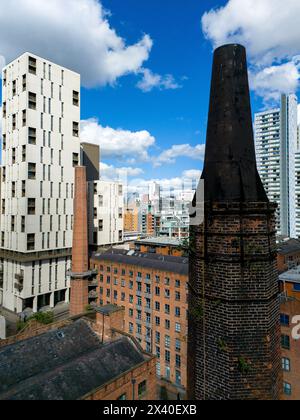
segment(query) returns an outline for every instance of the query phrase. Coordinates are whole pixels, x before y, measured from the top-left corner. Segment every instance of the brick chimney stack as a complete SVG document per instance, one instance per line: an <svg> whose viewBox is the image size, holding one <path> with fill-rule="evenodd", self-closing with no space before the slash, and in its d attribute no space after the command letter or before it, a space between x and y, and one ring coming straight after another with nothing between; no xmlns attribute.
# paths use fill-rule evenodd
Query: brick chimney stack
<svg viewBox="0 0 300 420"><path fill-rule="evenodd" d="M70 314L73 316L85 312L88 305L88 283L91 273L88 269L89 264L88 253L88 226L87 203L87 192L86 167L75 167L75 186L74 209L73 238L72 260L71 285Z"/></svg>
<svg viewBox="0 0 300 420"><path fill-rule="evenodd" d="M258 173L256 164L245 48L238 45L226 45L215 50L207 135L205 163L202 177L205 190L204 223L190 227L190 270L188 362L188 389L189 399L206 400L276 400L280 398L282 388L279 309L279 295L276 253L275 205L269 202Z"/></svg>

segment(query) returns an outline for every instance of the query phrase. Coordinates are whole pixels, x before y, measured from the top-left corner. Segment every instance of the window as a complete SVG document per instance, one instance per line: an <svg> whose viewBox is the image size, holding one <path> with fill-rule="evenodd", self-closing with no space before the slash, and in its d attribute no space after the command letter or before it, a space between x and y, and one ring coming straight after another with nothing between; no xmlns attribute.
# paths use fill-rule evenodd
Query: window
<svg viewBox="0 0 300 420"><path fill-rule="evenodd" d="M16 182L12 182L12 197L13 199L16 195Z"/></svg>
<svg viewBox="0 0 300 420"><path fill-rule="evenodd" d="M3 146L3 150L7 149L6 148L6 136L4 133L2 137L3 139L3 143L2 141Z"/></svg>
<svg viewBox="0 0 300 420"><path fill-rule="evenodd" d="M170 305L166 304L165 307L165 312L168 316L170 313Z"/></svg>
<svg viewBox="0 0 300 420"><path fill-rule="evenodd" d="M73 105L78 107L79 105L79 92L77 91L73 91Z"/></svg>
<svg viewBox="0 0 300 420"><path fill-rule="evenodd" d="M176 367L179 368L181 367L181 356L176 354Z"/></svg>
<svg viewBox="0 0 300 420"><path fill-rule="evenodd" d="M2 113L3 111L3 118L6 118L6 111L7 113L6 108L6 102L3 102Z"/></svg>
<svg viewBox="0 0 300 420"><path fill-rule="evenodd" d="M181 313L181 311L179 307L176 307L175 310L175 315L176 317L180 317Z"/></svg>
<svg viewBox="0 0 300 420"><path fill-rule="evenodd" d="M161 288L157 287L155 289L155 294L156 296L160 296L160 289Z"/></svg>
<svg viewBox="0 0 300 420"><path fill-rule="evenodd" d="M181 296L180 292L176 291L175 293L175 297L176 301L180 301L181 300Z"/></svg>
<svg viewBox="0 0 300 420"><path fill-rule="evenodd" d="M34 251L35 247L35 234L28 234L27 237L27 250L30 251Z"/></svg>
<svg viewBox="0 0 300 420"><path fill-rule="evenodd" d="M34 74L32 75L36 75L37 67L37 60L35 58L31 57L29 57L28 68L29 73Z"/></svg>
<svg viewBox="0 0 300 420"><path fill-rule="evenodd" d="M14 97L17 93L16 81L15 79L12 83L12 96Z"/></svg>
<svg viewBox="0 0 300 420"><path fill-rule="evenodd" d="M26 195L26 181L22 181L22 197L25 197Z"/></svg>
<svg viewBox="0 0 300 420"><path fill-rule="evenodd" d="M26 117L26 110L23 110L22 113L22 126L25 127L26 125L26 120L27 122Z"/></svg>
<svg viewBox="0 0 300 420"><path fill-rule="evenodd" d="M170 291L171 290L167 289L165 291L165 298L169 299L170 297Z"/></svg>
<svg viewBox="0 0 300 420"><path fill-rule="evenodd" d="M170 357L170 352L171 351L167 350L165 352L165 362L169 364L170 363L171 355Z"/></svg>
<svg viewBox="0 0 300 420"><path fill-rule="evenodd" d="M291 396L292 392L292 389L291 384L284 382L283 387L284 394L288 396Z"/></svg>
<svg viewBox="0 0 300 420"><path fill-rule="evenodd" d="M28 129L28 143L31 144L36 144L36 130L37 129L30 127Z"/></svg>
<svg viewBox="0 0 300 420"><path fill-rule="evenodd" d="M160 302L155 302L155 310L159 312L160 310Z"/></svg>
<svg viewBox="0 0 300 420"><path fill-rule="evenodd" d="M15 230L15 216L11 216L11 231L14 232Z"/></svg>
<svg viewBox="0 0 300 420"><path fill-rule="evenodd" d="M155 322L156 326L160 326L160 318L159 317L155 317Z"/></svg>
<svg viewBox="0 0 300 420"><path fill-rule="evenodd" d="M36 110L37 103L36 94L31 92L29 92L28 97L28 107L33 110Z"/></svg>
<svg viewBox="0 0 300 420"><path fill-rule="evenodd" d="M75 137L79 137L79 123L77 122L73 122L73 136Z"/></svg>
<svg viewBox="0 0 300 420"><path fill-rule="evenodd" d="M79 154L77 153L73 153L73 167L75 167L79 165Z"/></svg>
<svg viewBox="0 0 300 420"><path fill-rule="evenodd" d="M165 320L165 328L168 330L170 330L170 320Z"/></svg>
<svg viewBox="0 0 300 420"><path fill-rule="evenodd" d="M28 215L35 215L36 211L36 200L33 198L29 198L28 201L28 207L27 205L28 209Z"/></svg>
<svg viewBox="0 0 300 420"><path fill-rule="evenodd" d="M16 150L14 147L12 150L12 164L15 164L16 162Z"/></svg>
<svg viewBox="0 0 300 420"><path fill-rule="evenodd" d="M21 219L21 232L24 233L25 233L25 223L26 221L25 216L22 216Z"/></svg>
<svg viewBox="0 0 300 420"><path fill-rule="evenodd" d="M13 114L12 119L12 129L15 130L16 128L16 114Z"/></svg>
<svg viewBox="0 0 300 420"><path fill-rule="evenodd" d="M155 334L155 340L156 344L159 344L160 342L160 334L161 333L157 332Z"/></svg>
<svg viewBox="0 0 300 420"><path fill-rule="evenodd" d="M148 382L145 381L141 382L138 386L138 395L140 399L146 392L147 390L147 383Z"/></svg>
<svg viewBox="0 0 300 420"><path fill-rule="evenodd" d="M171 342L170 336L166 335L165 338L165 346L168 350L170 348Z"/></svg>
<svg viewBox="0 0 300 420"><path fill-rule="evenodd" d="M178 339L176 339L175 344L175 348L177 352L180 352L181 350L181 341Z"/></svg>
<svg viewBox="0 0 300 420"><path fill-rule="evenodd" d="M294 287L294 291L296 291L300 292L300 284L294 284L293 289Z"/></svg>
<svg viewBox="0 0 300 420"><path fill-rule="evenodd" d="M129 332L131 335L132 333L133 335L134 327L133 323L129 323Z"/></svg>
<svg viewBox="0 0 300 420"><path fill-rule="evenodd" d="M281 338L281 346L283 349L290 350L290 337L287 335L282 335Z"/></svg>
<svg viewBox="0 0 300 420"><path fill-rule="evenodd" d="M290 359L286 358L282 358L282 370L286 372L290 372L291 368L290 363Z"/></svg>
<svg viewBox="0 0 300 420"><path fill-rule="evenodd" d="M34 163L28 163L28 179L35 180L36 178L36 164Z"/></svg>
<svg viewBox="0 0 300 420"><path fill-rule="evenodd" d="M180 386L181 384L181 375L180 371L176 371L176 384Z"/></svg>
<svg viewBox="0 0 300 420"><path fill-rule="evenodd" d="M182 332L181 331L181 324L177 323L176 323L175 327L175 331L178 333Z"/></svg>
<svg viewBox="0 0 300 420"><path fill-rule="evenodd" d="M280 321L282 326L289 326L290 324L290 319L289 315L284 314L280 314Z"/></svg>
<svg viewBox="0 0 300 420"><path fill-rule="evenodd" d="M175 286L176 288L180 288L181 284L180 280L175 280Z"/></svg>
<svg viewBox="0 0 300 420"><path fill-rule="evenodd" d="M127 393L123 394L118 398L116 399L121 401L124 400L125 401L127 399L126 394Z"/></svg>

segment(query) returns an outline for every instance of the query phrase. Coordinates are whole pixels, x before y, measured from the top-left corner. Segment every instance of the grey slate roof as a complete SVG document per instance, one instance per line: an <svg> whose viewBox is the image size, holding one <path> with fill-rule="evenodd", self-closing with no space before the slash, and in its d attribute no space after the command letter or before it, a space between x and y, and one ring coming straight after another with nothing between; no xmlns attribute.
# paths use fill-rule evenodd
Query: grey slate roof
<svg viewBox="0 0 300 420"><path fill-rule="evenodd" d="M296 239L289 239L288 241L282 242L278 245L278 252L280 255L284 255L296 252L300 252L300 241Z"/></svg>
<svg viewBox="0 0 300 420"><path fill-rule="evenodd" d="M145 360L144 356L133 344L130 339L125 336L114 342L102 344L94 332L84 320L80 320L60 330L50 331L41 335L0 349L0 400L74 400L79 399L141 363Z"/></svg>
<svg viewBox="0 0 300 420"><path fill-rule="evenodd" d="M111 249L101 254L97 253L93 254L92 258L95 260L104 261L108 261L117 263L135 265L133 266L141 267L180 274L184 275L188 275L188 258L171 256L164 256L157 254L143 253L131 251L120 249Z"/></svg>

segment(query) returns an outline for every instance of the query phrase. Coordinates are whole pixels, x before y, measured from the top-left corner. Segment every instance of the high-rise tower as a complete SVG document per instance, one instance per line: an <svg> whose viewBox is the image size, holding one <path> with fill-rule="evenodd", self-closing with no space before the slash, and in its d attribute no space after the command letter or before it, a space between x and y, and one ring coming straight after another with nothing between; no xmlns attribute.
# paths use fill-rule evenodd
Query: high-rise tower
<svg viewBox="0 0 300 420"><path fill-rule="evenodd" d="M278 281L276 266L275 213L276 206L269 202L257 171L252 124L245 48L238 45L227 45L216 50L214 58L205 162L202 178L205 188L204 223L199 226L191 226L189 314L188 386L190 398L218 400L251 399L279 399L281 391L281 368Z"/></svg>
<svg viewBox="0 0 300 420"><path fill-rule="evenodd" d="M57 303L69 300L69 284L66 274L71 262L73 211L74 167L79 164L80 150L80 75L72 71L29 53L25 53L4 68L2 79L3 84L2 97L3 104L2 127L3 132L1 196L0 269L0 305L18 313L30 308L35 312L45 307L54 308Z"/></svg>

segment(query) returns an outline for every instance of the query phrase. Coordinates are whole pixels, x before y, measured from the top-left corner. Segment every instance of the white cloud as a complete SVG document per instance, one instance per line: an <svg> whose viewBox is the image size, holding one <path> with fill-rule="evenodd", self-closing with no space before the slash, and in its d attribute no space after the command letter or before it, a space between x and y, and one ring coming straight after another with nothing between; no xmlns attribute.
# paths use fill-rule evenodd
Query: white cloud
<svg viewBox="0 0 300 420"><path fill-rule="evenodd" d="M252 88L262 96L263 96L266 101L274 100L278 100L281 93L285 93L296 92L298 85L300 76L299 72L300 68L299 64L294 59L293 61L281 65L275 66L267 67L255 73L250 73L250 80Z"/></svg>
<svg viewBox="0 0 300 420"><path fill-rule="evenodd" d="M143 35L139 41L131 45L127 45L124 39L119 36L109 23L109 15L104 9L100 1L94 0L11 0L1 7L0 18L0 65L10 61L26 51L31 52L63 65L81 73L83 84L88 87L109 84L114 84L119 77L131 73L135 74L141 69L144 62L148 60L153 43L149 35Z"/></svg>
<svg viewBox="0 0 300 420"><path fill-rule="evenodd" d="M99 124L98 120L94 119L90 119L81 122L81 140L90 143L99 144L100 148L101 158L116 158L134 163L136 161L141 161L145 162L150 160L149 151L150 148L155 145L155 139L148 131L144 130L135 132L119 129L115 129L108 127L104 127Z"/></svg>
<svg viewBox="0 0 300 420"><path fill-rule="evenodd" d="M162 152L154 162L155 166L160 166L165 163L171 164L176 162L176 159L180 157L187 157L191 159L199 160L203 160L205 151L205 144L198 145L194 147L189 144L183 144L181 145L174 145L169 149Z"/></svg>
<svg viewBox="0 0 300 420"><path fill-rule="evenodd" d="M144 92L149 92L156 88L160 90L173 90L181 88L182 86L178 84L172 75L170 74L163 76L154 73L148 69L141 69L140 73L143 75L143 79L138 82L137 87Z"/></svg>
<svg viewBox="0 0 300 420"><path fill-rule="evenodd" d="M299 85L299 73L298 56L300 52L300 27L299 23L300 5L299 0L243 0L242 5L240 0L229 0L225 6L205 13L202 18L202 25L205 36L213 43L214 47L224 44L235 42L243 44L247 47L249 61L253 67L251 76L252 86L257 94L267 99L274 99L280 93L288 93L296 91Z"/></svg>
<svg viewBox="0 0 300 420"><path fill-rule="evenodd" d="M130 177L136 177L141 175L145 172L140 168L125 167L117 168L113 165L109 165L101 161L100 166L100 175L101 179L106 180L114 181L117 180L126 181Z"/></svg>

